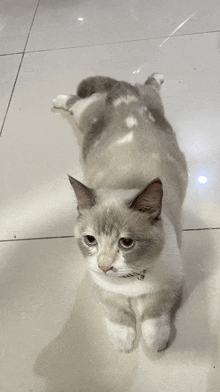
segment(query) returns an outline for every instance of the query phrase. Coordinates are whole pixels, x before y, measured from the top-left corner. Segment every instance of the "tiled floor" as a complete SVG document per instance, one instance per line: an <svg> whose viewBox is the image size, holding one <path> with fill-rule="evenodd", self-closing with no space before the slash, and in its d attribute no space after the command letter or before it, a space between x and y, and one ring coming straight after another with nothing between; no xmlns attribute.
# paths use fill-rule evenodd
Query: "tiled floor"
<svg viewBox="0 0 220 392"><path fill-rule="evenodd" d="M220 163L220 1L181 0L155 1L133 0L129 1L85 0L69 1L35 0L27 1L4 0L1 6L0 33L0 53L1 81L0 122L2 133L0 141L1 163L0 275L1 287L0 305L2 326L0 392L198 392L217 392L220 387L220 185L219 179ZM175 128L180 145L186 155L189 167L189 185L183 213L183 255L186 280L183 303L176 317L176 335L170 347L161 354L154 355L146 350L141 341L132 353L127 355L115 352L108 340L99 308L90 294L85 264L72 237L75 217L75 202L65 173L81 179L78 146L72 130L71 117L52 109L52 99L60 93L74 93L79 80L87 76L101 74L133 82L143 82L154 70L163 73L165 77L162 94L167 116Z"/></svg>

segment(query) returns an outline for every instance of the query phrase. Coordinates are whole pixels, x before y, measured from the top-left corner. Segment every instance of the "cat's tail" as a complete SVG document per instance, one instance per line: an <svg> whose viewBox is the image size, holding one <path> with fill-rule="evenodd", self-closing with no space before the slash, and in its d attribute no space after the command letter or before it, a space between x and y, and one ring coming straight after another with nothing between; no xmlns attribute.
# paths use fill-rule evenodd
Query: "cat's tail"
<svg viewBox="0 0 220 392"><path fill-rule="evenodd" d="M77 88L77 95L81 98L86 98L90 96L94 93L102 93L109 92L118 82L118 81L114 79L109 77L100 76L97 76L93 77L89 77L81 81Z"/></svg>

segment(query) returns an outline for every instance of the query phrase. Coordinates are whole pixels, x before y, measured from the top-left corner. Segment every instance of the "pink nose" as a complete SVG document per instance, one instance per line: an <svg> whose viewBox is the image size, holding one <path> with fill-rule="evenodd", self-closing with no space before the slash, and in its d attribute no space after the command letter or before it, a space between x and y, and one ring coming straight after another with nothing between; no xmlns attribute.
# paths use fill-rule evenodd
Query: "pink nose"
<svg viewBox="0 0 220 392"><path fill-rule="evenodd" d="M107 267L109 266L105 267L107 266L99 266L100 269L104 272L106 272L112 268L113 267Z"/></svg>

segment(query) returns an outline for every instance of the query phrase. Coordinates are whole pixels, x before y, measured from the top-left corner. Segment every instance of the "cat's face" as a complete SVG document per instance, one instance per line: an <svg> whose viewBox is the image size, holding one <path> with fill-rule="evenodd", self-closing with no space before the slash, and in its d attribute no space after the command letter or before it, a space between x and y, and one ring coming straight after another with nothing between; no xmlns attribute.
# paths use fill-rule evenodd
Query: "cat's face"
<svg viewBox="0 0 220 392"><path fill-rule="evenodd" d="M138 276L143 271L147 269L158 257L163 247L164 239L162 222L160 216L162 193L162 183L158 180L153 182L133 199L125 202L116 199L104 200L99 200L95 191L85 187L84 185L70 178L71 183L74 189L78 202L79 214L75 231L81 251L84 256L89 262L90 269L99 274L105 274L109 276L116 277Z"/></svg>

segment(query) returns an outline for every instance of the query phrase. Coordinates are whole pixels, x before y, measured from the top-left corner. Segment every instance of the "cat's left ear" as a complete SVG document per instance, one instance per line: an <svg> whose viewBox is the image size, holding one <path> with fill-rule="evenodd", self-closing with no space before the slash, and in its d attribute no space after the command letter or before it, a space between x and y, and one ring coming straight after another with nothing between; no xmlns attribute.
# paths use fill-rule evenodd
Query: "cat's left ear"
<svg viewBox="0 0 220 392"><path fill-rule="evenodd" d="M79 211L83 209L88 209L92 208L95 204L95 192L94 190L87 187L83 184L77 180L72 177L68 175L69 179L70 182L72 186L76 196L78 204L78 209Z"/></svg>
<svg viewBox="0 0 220 392"><path fill-rule="evenodd" d="M158 178L154 180L129 203L129 208L142 212L146 212L150 214L149 219L152 222L158 218L161 212L162 205L163 189L161 180Z"/></svg>

